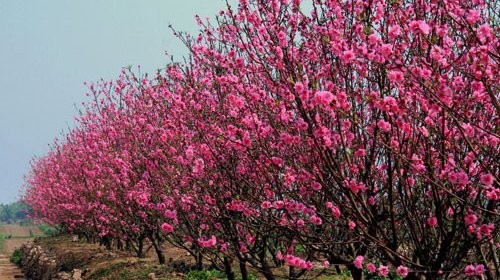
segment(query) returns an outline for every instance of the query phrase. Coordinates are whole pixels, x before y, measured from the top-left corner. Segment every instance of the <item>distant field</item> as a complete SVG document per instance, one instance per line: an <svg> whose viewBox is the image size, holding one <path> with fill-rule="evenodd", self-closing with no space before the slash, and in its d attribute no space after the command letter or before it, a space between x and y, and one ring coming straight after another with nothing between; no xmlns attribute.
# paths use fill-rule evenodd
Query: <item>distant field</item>
<svg viewBox="0 0 500 280"><path fill-rule="evenodd" d="M20 247L23 243L32 239L37 236L42 236L43 234L39 228L39 227L35 225L21 226L17 224L4 224L0 226L0 253L7 254L12 253L15 249Z"/></svg>
<svg viewBox="0 0 500 280"><path fill-rule="evenodd" d="M7 225L0 225L0 234L1 234L5 236L10 236L13 238L26 237L30 237L39 236L43 234L37 225L21 226L17 224L13 224Z"/></svg>

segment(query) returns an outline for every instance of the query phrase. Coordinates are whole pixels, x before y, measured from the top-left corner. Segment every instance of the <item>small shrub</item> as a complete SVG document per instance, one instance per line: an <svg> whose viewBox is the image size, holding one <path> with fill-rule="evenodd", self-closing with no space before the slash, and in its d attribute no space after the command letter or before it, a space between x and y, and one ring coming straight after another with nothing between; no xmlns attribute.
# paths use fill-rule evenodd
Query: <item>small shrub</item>
<svg viewBox="0 0 500 280"><path fill-rule="evenodd" d="M39 225L39 228L45 236L54 237L59 235L59 229L56 228L44 223L44 224Z"/></svg>
<svg viewBox="0 0 500 280"><path fill-rule="evenodd" d="M10 261L18 266L20 266L23 258L23 251L19 249L16 249L12 254L10 258Z"/></svg>
<svg viewBox="0 0 500 280"><path fill-rule="evenodd" d="M217 279L221 279L225 278L225 274L223 272L213 269L211 270L195 270L191 271L187 274L185 279L188 280L206 280Z"/></svg>

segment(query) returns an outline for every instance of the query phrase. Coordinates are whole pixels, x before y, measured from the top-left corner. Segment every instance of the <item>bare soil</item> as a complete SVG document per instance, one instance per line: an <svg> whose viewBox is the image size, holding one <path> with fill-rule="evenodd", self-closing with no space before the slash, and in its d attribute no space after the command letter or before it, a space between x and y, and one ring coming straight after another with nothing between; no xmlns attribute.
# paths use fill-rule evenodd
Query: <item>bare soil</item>
<svg viewBox="0 0 500 280"><path fill-rule="evenodd" d="M43 250L57 256L55 257L63 271L71 272L74 268L82 271L82 279L149 279L151 273L155 274L156 279L167 279L178 280L183 279L188 268L194 265L193 258L187 255L185 251L167 244L164 247L167 264L163 265L159 265L152 249L146 257L140 259L136 257L130 252L114 250L109 251L105 247L83 241L78 241L74 242L70 236L63 236L61 237L45 237L36 239L35 243L43 248Z"/></svg>
<svg viewBox="0 0 500 280"><path fill-rule="evenodd" d="M4 280L13 279L24 279L24 277L21 271L18 267L11 263L9 258L7 255L1 254L0 255L0 279Z"/></svg>

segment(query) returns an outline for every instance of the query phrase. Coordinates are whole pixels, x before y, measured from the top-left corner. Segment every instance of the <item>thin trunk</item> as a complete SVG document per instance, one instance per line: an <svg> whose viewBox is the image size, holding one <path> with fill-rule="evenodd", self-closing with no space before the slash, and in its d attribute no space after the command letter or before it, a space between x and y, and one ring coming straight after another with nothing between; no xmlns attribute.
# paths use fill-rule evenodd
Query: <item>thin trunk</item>
<svg viewBox="0 0 500 280"><path fill-rule="evenodd" d="M266 250L262 250L262 251L259 255L259 257L261 265L261 272L267 280L275 280L275 277L267 260L266 255Z"/></svg>
<svg viewBox="0 0 500 280"><path fill-rule="evenodd" d="M497 277L500 277L500 262L497 253L496 246L493 241L493 239L491 239L489 243L490 249L493 256L493 261L495 269L495 273Z"/></svg>
<svg viewBox="0 0 500 280"><path fill-rule="evenodd" d="M203 265L202 260L203 262L203 257L200 251L198 249L195 254L196 269L198 270L202 270L203 269Z"/></svg>
<svg viewBox="0 0 500 280"><path fill-rule="evenodd" d="M151 236L151 241L153 245L158 258L159 264L165 264L166 261L165 258L161 244L159 240L153 236Z"/></svg>
<svg viewBox="0 0 500 280"><path fill-rule="evenodd" d="M242 280L248 280L248 274L246 264L243 260L240 260L239 262L239 266Z"/></svg>
<svg viewBox="0 0 500 280"><path fill-rule="evenodd" d="M351 264L347 266L348 269L351 273L351 277L352 275L353 280L362 280L363 278L363 272L362 270L355 267L355 266Z"/></svg>
<svg viewBox="0 0 500 280"><path fill-rule="evenodd" d="M289 279L297 279L294 267L290 266L289 269Z"/></svg>
<svg viewBox="0 0 500 280"><path fill-rule="evenodd" d="M224 265L224 270L228 280L234 280L236 279L233 270L232 272L231 262L229 258L225 256L223 259Z"/></svg>

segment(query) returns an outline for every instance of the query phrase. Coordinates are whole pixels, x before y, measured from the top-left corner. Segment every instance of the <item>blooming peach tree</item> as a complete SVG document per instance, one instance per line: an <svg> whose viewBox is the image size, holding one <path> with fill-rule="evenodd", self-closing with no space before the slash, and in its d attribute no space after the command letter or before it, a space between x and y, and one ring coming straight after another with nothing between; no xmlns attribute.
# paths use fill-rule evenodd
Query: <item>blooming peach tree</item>
<svg viewBox="0 0 500 280"><path fill-rule="evenodd" d="M70 230L88 232L118 240L135 240L139 249L146 239L155 249L162 263L161 243L167 241L190 252L201 267L203 257L227 272L228 278L234 279L233 266L236 261L243 278L248 278L248 264L269 280L283 275L291 279L306 278L334 267L346 266L356 280L367 277L452 278L458 275L499 277L498 255L499 150L498 5L490 1L428 1L242 0L219 13L215 21L197 20L201 30L199 36L180 36L191 52L185 64L172 64L151 79L124 72L116 82L90 88L95 101L86 106L79 124L61 143L56 143L46 157L36 160L27 181L25 199L37 216L65 226Z"/></svg>

